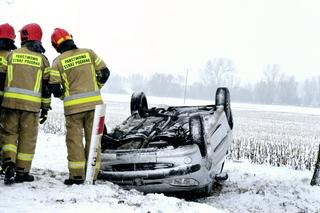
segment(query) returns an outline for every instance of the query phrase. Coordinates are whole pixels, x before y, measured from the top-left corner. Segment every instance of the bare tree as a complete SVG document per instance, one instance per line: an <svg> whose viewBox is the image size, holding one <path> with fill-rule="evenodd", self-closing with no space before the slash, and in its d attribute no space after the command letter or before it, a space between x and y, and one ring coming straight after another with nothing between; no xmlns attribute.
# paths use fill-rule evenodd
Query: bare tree
<svg viewBox="0 0 320 213"><path fill-rule="evenodd" d="M127 78L128 86L131 90L136 92L137 91L145 91L146 89L146 88L145 84L146 80L144 76L140 74L133 74L131 75Z"/></svg>
<svg viewBox="0 0 320 213"><path fill-rule="evenodd" d="M320 104L320 76L316 77L312 77L311 79L309 78L305 80L302 87L300 96L301 96L302 103L305 105L312 106L319 106Z"/></svg>
<svg viewBox="0 0 320 213"><path fill-rule="evenodd" d="M280 72L280 66L276 64L269 64L264 71L262 80L257 84L259 94L257 94L257 97L261 98L263 103L268 103L272 104L276 102L276 97L275 97L278 84L281 75Z"/></svg>
<svg viewBox="0 0 320 213"><path fill-rule="evenodd" d="M314 79L306 79L304 82L302 89L301 96L302 96L302 100L304 104L309 105L309 106L314 104L315 96L314 92L316 84L315 86L316 81L315 83Z"/></svg>
<svg viewBox="0 0 320 213"><path fill-rule="evenodd" d="M219 87L224 86L231 88L235 86L236 85L238 81L236 78L235 74L235 70L233 62L229 59L223 58L214 58L216 59L209 60L206 65L203 71L202 77L202 81L204 84L204 86L211 90L215 91L215 89Z"/></svg>
<svg viewBox="0 0 320 213"><path fill-rule="evenodd" d="M148 91L149 91L151 95L160 96L174 97L178 97L182 95L183 93L183 78L180 76L174 76L170 74L166 74L156 73L151 76L151 77L146 84L146 87Z"/></svg>
<svg viewBox="0 0 320 213"><path fill-rule="evenodd" d="M280 68L278 64L273 64L267 66L263 74L263 78L255 85L255 91L254 89L255 97L255 101L262 103L273 104L298 104L299 102L297 94L298 83L296 81L293 76L288 76L281 72L280 73Z"/></svg>
<svg viewBox="0 0 320 213"><path fill-rule="evenodd" d="M299 102L297 94L297 90L298 84L293 76L287 76L283 74L282 74L279 80L277 91L275 95L276 95L276 103L282 104L286 104L295 105L299 104Z"/></svg>
<svg viewBox="0 0 320 213"><path fill-rule="evenodd" d="M319 148L318 155L315 167L314 173L310 184L313 185L319 185L320 187L320 145L319 143Z"/></svg>

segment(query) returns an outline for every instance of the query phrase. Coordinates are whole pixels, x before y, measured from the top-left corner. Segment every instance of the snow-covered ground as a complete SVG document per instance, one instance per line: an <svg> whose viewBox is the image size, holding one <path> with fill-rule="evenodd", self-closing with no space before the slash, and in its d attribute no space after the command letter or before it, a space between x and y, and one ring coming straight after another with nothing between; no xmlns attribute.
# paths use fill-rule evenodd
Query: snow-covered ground
<svg viewBox="0 0 320 213"><path fill-rule="evenodd" d="M145 195L134 190L128 191L123 190L118 186L108 182L99 181L96 185L65 186L62 181L67 178L67 165L65 140L64 135L48 134L42 129L39 134L38 141L32 172L36 177L36 181L31 183L15 184L11 186L5 186L0 176L0 212L89 212L201 212L320 212L320 187L310 187L312 172L308 170L294 170L283 167L274 167L266 165L254 165L245 160L239 161L226 161L226 170L229 174L229 179L221 185L216 185L210 197L188 201L172 197L168 197L161 194L151 194ZM130 96L120 95L106 95L105 100L107 104L107 126L112 127L128 116ZM232 104L235 115L245 112L261 111L270 113L279 112L286 112L288 117L293 113L299 113L306 116L320 115L320 109L288 107L241 104ZM55 101L54 108L50 113L47 125L62 125L56 129L58 133L63 132L63 122L62 109L60 101ZM149 105L169 104L174 105L183 105L183 100L148 97ZM187 100L186 104L192 105L205 104L213 104L207 101L195 101ZM250 116L260 116L254 113ZM244 130L240 128L242 135Z"/></svg>

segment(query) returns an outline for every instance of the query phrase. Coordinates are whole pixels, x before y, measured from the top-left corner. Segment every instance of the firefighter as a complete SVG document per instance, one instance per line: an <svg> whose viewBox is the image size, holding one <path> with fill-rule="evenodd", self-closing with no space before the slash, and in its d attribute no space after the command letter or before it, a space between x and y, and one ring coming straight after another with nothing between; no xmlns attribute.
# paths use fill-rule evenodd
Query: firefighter
<svg viewBox="0 0 320 213"><path fill-rule="evenodd" d="M43 54L45 50L41 44L42 32L41 28L38 24L32 23L26 25L20 30L21 44L21 48L12 51L7 57L7 66L5 70L6 74L2 107L4 117L3 126L3 135L4 143L2 148L3 154L3 168L5 172L4 184L10 184L17 182L29 182L34 181L34 176L30 175L29 173L35 151L38 129L39 115L39 111L41 111L40 119L42 124L46 119L47 113L50 107L50 93L47 86L49 77L49 63L47 59Z"/></svg>
<svg viewBox="0 0 320 213"><path fill-rule="evenodd" d="M3 135L1 130L2 128L2 121L3 117L1 113L1 106L3 95L4 87L4 83L6 75L4 70L6 69L7 63L6 57L12 50L16 49L14 42L16 35L13 27L7 23L5 24L1 24L0 27L0 137ZM2 157L2 148L3 140L1 137L0 140L0 174L3 174L3 171L1 167Z"/></svg>
<svg viewBox="0 0 320 213"><path fill-rule="evenodd" d="M17 48L14 43L15 41L15 36L16 38L15 32L13 27L7 23L5 24L0 25L0 81L2 82L4 82L5 78L5 72L4 72L6 65L7 67L7 62L6 57L10 52L11 51ZM4 83L2 83L0 86L0 106L1 106L4 88Z"/></svg>
<svg viewBox="0 0 320 213"><path fill-rule="evenodd" d="M60 97L64 102L64 111L67 131L66 140L68 155L68 160L69 178L64 181L65 185L82 184L85 178L86 163L88 158L95 106L103 103L100 90L109 78L110 72L103 60L96 55L95 52L89 49L79 48L76 46L72 37L66 30L57 27L52 34L51 38L52 44L55 49L60 55L54 60L50 71L49 90L53 93L55 97ZM100 146L99 148L95 173L94 180L96 180L100 165ZM83 145L83 131L85 139L85 145Z"/></svg>

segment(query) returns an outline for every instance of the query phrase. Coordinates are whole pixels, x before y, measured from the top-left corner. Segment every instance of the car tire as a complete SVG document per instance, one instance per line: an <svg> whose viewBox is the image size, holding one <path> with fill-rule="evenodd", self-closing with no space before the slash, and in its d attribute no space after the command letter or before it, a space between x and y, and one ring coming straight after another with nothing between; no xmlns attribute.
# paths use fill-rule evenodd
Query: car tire
<svg viewBox="0 0 320 213"><path fill-rule="evenodd" d="M221 106L221 104L224 108L225 113L228 121L228 123L231 129L233 129L233 118L231 108L230 97L230 93L227 87L221 87L216 90L215 102L216 106Z"/></svg>
<svg viewBox="0 0 320 213"><path fill-rule="evenodd" d="M145 116L148 109L148 105L146 97L144 93L142 92L134 92L131 97L131 101L130 105L131 115L137 112L139 112L138 113L140 117L144 117Z"/></svg>
<svg viewBox="0 0 320 213"><path fill-rule="evenodd" d="M189 123L190 136L193 143L198 145L201 153L202 157L205 157L206 155L207 149L206 144L204 138L204 131L203 120L201 116L199 115L195 115L191 117L190 116Z"/></svg>

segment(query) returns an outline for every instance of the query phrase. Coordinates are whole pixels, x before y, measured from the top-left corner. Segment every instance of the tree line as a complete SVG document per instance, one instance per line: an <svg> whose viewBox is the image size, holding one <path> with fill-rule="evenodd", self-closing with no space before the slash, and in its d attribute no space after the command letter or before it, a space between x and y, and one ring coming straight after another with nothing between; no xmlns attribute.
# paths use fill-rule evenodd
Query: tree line
<svg viewBox="0 0 320 213"><path fill-rule="evenodd" d="M201 72L201 80L189 83L185 89L186 76L160 73L155 73L149 77L139 74L134 74L129 76L111 75L110 79L103 90L104 92L115 93L123 93L130 94L134 91L144 91L147 95L169 97L174 97L183 98L186 90L186 97L190 99L209 99L213 100L216 88L221 87L228 87L233 101L251 103L290 105L313 106L315 107L320 106L320 76L309 78L299 82L292 75L288 75L281 71L279 65L274 64L266 66L262 78L255 83L247 84L241 84L236 72L234 64L230 59L222 58L217 58L208 61Z"/></svg>

